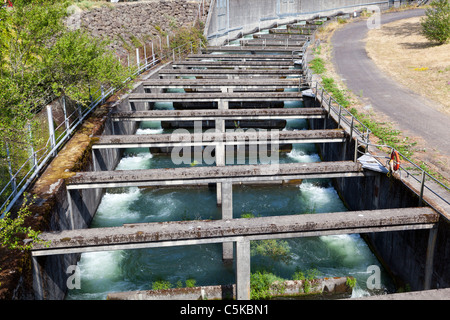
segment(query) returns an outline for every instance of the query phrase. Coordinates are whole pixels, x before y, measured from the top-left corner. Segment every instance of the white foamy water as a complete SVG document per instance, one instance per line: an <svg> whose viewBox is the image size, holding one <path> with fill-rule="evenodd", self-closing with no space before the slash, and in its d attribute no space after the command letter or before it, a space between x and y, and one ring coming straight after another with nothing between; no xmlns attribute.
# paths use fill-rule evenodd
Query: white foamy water
<svg viewBox="0 0 450 320"><path fill-rule="evenodd" d="M85 280L101 280L108 279L113 280L117 278L120 273L119 265L122 258L122 251L118 250L119 251L111 251L88 253L84 253L81 258L78 266L79 266Z"/></svg>
<svg viewBox="0 0 450 320"><path fill-rule="evenodd" d="M144 129L138 128L136 132L136 135L153 134L159 134L163 133L163 129L161 128L142 128Z"/></svg>
<svg viewBox="0 0 450 320"><path fill-rule="evenodd" d="M119 193L111 193L107 192L105 193L96 213L94 220L91 227L115 226L119 226L124 223L136 221L140 216L139 212L133 209L134 203L140 199L141 195L140 189L136 188L128 188L125 192Z"/></svg>
<svg viewBox="0 0 450 320"><path fill-rule="evenodd" d="M304 181L299 187L300 191L300 195L303 201L307 206L307 210L311 213L338 212L345 211L347 210L340 199L337 192L331 185L327 186L317 183L313 181Z"/></svg>
<svg viewBox="0 0 450 320"><path fill-rule="evenodd" d="M150 166L151 160L153 157L151 153L147 152L146 153L142 152L140 153L128 155L121 159L121 160L118 165L117 164L116 170L135 170L148 169Z"/></svg>
<svg viewBox="0 0 450 320"><path fill-rule="evenodd" d="M321 160L319 155L315 153L311 154L308 152L304 150L297 148L294 147L291 151L292 152L287 153L287 156L294 160L294 161L302 163L313 162L318 162Z"/></svg>

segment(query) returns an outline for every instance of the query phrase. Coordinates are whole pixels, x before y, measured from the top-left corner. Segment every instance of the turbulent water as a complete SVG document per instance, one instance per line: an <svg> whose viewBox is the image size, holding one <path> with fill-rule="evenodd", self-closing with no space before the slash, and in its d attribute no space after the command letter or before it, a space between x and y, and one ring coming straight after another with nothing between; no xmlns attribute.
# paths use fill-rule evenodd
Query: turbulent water
<svg viewBox="0 0 450 320"><path fill-rule="evenodd" d="M79 262L81 273L81 289L69 290L68 299L105 299L108 292L152 289L152 282L164 279L175 285L179 281L184 282L188 279L195 279L198 286L235 283L234 266L222 264L222 248L220 244L207 245L115 251L83 254ZM107 190L92 223L91 228L117 226L128 223L207 219L221 219L220 208L216 208L216 192L205 187L191 187L189 188L131 188ZM317 269L322 277L345 276L354 276L357 280L357 286L354 291L355 296L371 294L365 285L369 275L367 267L380 264L359 235L338 235L286 240L290 249L291 263L268 261L268 257L252 256L252 271L269 267L278 276L289 279L296 270L304 270ZM311 213L340 212L347 210L329 180L308 180L299 185L279 186L241 186L237 185L233 187L233 210L235 219L249 213L257 216L285 215ZM173 167L170 157L165 155L151 155L147 149L128 149L117 167L117 170ZM320 161L314 145L295 145L291 152L281 155L279 162L313 162ZM163 132L152 123L146 123L138 130L138 134L150 134ZM390 279L382 273L382 291L391 288Z"/></svg>
<svg viewBox="0 0 450 320"><path fill-rule="evenodd" d="M109 292L140 290L150 290L153 282L160 280L170 281L174 286L179 280L183 283L188 279L195 279L197 285L206 285L229 284L235 282L234 266L222 263L222 246L219 244L177 247L127 250L83 254L78 264L81 271L81 289L70 290L66 299L105 299ZM216 205L216 192L205 187L188 187L186 188L125 188L108 190L104 196L92 223L91 228L118 226L127 223L171 221L203 219L221 219L220 209ZM367 269L372 265L381 266L364 241L359 235L339 235L292 239L286 240L290 250L290 262L272 261L266 257L252 255L251 264L252 271L269 268L276 275L288 279L298 270L306 271L316 268L321 277L352 276L358 280L352 296L360 296L374 294L366 285L371 272ZM234 218L250 213L256 216L266 216L334 212L342 212L347 210L329 180L308 180L299 185L277 186L247 186L237 185L233 186L233 206ZM145 149L127 149L116 170L144 169L174 167L170 157L166 155L152 155ZM298 144L288 153L280 154L279 163L298 162L315 162L320 161L315 145ZM155 134L163 132L158 122L148 122L141 125L136 134ZM289 120L284 130L302 130L308 128L305 120ZM381 267L381 289L377 293L391 290L393 284ZM302 107L301 102L286 102L285 107ZM157 108L171 108L171 104L160 104Z"/></svg>

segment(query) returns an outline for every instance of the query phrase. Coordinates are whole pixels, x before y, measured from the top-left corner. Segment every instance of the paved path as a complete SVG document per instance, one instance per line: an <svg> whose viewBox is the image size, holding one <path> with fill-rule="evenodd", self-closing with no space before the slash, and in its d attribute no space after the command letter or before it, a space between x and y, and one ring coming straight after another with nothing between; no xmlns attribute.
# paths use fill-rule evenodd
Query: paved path
<svg viewBox="0 0 450 320"><path fill-rule="evenodd" d="M356 94L362 93L365 102L370 103L374 109L382 112L396 122L399 129L412 137L422 137L426 142L428 147L435 149L444 155L450 156L450 117L436 110L430 101L401 86L381 72L372 60L368 56L365 49L365 40L368 30L366 20L350 23L343 28L335 32L331 40L334 51L334 62L337 72L346 83L348 88ZM394 21L423 15L424 10L411 10L401 12L381 14L381 24L389 23Z"/></svg>

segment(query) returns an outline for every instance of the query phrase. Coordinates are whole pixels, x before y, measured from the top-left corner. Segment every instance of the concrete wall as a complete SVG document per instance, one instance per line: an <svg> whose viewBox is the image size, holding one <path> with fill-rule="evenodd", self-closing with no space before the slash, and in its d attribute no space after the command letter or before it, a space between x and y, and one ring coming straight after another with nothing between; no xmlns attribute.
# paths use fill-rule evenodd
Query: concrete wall
<svg viewBox="0 0 450 320"><path fill-rule="evenodd" d="M399 287L410 286L411 290L424 290L425 270L430 231L426 230L418 230L416 231L407 231L372 233L362 235L385 268L390 272ZM372 177L335 179L335 187L349 210L371 210L418 206L418 195L397 178L380 173L374 173ZM450 222L442 217L437 230L436 245L434 253L434 261L431 282L431 289L444 288L450 287L450 244ZM353 160L355 145L353 141L349 141L345 144L317 144L321 156L324 161ZM326 120L310 120L311 129L320 129L324 128L333 129L337 127L336 122L331 119Z"/></svg>
<svg viewBox="0 0 450 320"><path fill-rule="evenodd" d="M352 13L355 11L361 10L369 5L378 5L381 9L385 9L389 7L389 1L351 0L213 0L211 4L207 26L205 33L209 41L209 45L219 45L223 43L228 39L233 39L252 32L279 24L284 24L300 20L317 18L339 14Z"/></svg>

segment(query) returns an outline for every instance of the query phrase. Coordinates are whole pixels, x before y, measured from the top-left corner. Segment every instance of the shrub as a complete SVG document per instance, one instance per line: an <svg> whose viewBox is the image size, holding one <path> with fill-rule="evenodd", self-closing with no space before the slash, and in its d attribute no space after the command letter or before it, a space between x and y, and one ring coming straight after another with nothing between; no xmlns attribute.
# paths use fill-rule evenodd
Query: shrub
<svg viewBox="0 0 450 320"><path fill-rule="evenodd" d="M450 38L450 4L448 0L436 0L431 3L431 8L425 11L426 16L421 20L422 32L428 40L442 44L446 43Z"/></svg>

